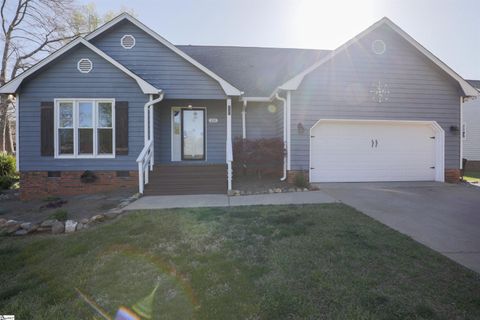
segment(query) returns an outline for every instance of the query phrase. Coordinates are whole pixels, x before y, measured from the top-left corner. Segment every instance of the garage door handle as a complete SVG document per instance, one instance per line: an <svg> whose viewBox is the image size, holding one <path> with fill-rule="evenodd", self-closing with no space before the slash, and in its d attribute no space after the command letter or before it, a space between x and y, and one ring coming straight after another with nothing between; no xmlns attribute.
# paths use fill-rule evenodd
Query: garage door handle
<svg viewBox="0 0 480 320"><path fill-rule="evenodd" d="M371 143L371 148L375 147L374 146L374 141L372 138Z"/></svg>
<svg viewBox="0 0 480 320"><path fill-rule="evenodd" d="M378 145L378 141L376 138L375 140L375 147L376 149Z"/></svg>

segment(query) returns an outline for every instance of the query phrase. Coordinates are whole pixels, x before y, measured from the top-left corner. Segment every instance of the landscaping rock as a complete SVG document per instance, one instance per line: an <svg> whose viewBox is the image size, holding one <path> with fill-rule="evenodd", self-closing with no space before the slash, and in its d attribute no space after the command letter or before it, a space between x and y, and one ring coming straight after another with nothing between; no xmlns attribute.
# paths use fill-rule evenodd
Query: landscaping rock
<svg viewBox="0 0 480 320"><path fill-rule="evenodd" d="M1 218L0 221L0 228L6 225L7 221L6 219Z"/></svg>
<svg viewBox="0 0 480 320"><path fill-rule="evenodd" d="M17 230L14 234L16 236L23 236L28 234L29 232L27 230L23 229L21 229Z"/></svg>
<svg viewBox="0 0 480 320"><path fill-rule="evenodd" d="M109 210L106 214L105 212L105 217L109 219L112 219L116 217L122 213L122 210L120 209L114 208L116 209Z"/></svg>
<svg viewBox="0 0 480 320"><path fill-rule="evenodd" d="M282 189L280 188L275 188L274 191L276 193L281 193L282 191Z"/></svg>
<svg viewBox="0 0 480 320"><path fill-rule="evenodd" d="M89 222L92 223L101 222L105 220L105 216L101 214L97 215L96 215L90 218Z"/></svg>
<svg viewBox="0 0 480 320"><path fill-rule="evenodd" d="M56 221L52 226L51 228L52 234L59 234L64 232L65 231L65 227L63 223L59 221Z"/></svg>
<svg viewBox="0 0 480 320"><path fill-rule="evenodd" d="M30 230L32 228L33 224L30 222L27 222L20 224L20 227L25 230Z"/></svg>
<svg viewBox="0 0 480 320"><path fill-rule="evenodd" d="M304 188L303 191L306 192L310 190L308 188Z"/></svg>
<svg viewBox="0 0 480 320"><path fill-rule="evenodd" d="M120 208L126 207L126 206L130 204L130 202L127 198L127 200L120 202L121 203L117 206Z"/></svg>
<svg viewBox="0 0 480 320"><path fill-rule="evenodd" d="M79 231L85 228L85 225L82 223L78 223L76 227L76 231Z"/></svg>
<svg viewBox="0 0 480 320"><path fill-rule="evenodd" d="M4 228L5 233L11 235L9 234L13 234L20 229L21 229L20 224L16 223L18 224L14 224L6 225Z"/></svg>
<svg viewBox="0 0 480 320"><path fill-rule="evenodd" d="M269 194L273 194L274 192L274 190L273 189L269 189L268 192Z"/></svg>
<svg viewBox="0 0 480 320"><path fill-rule="evenodd" d="M75 232L76 228L78 223L76 221L72 220L67 220L65 224L65 233L71 233Z"/></svg>
<svg viewBox="0 0 480 320"><path fill-rule="evenodd" d="M43 221L40 225L40 227L51 227L57 222L59 221L55 219L51 219Z"/></svg>
<svg viewBox="0 0 480 320"><path fill-rule="evenodd" d="M80 222L85 225L86 224L90 223L89 222L89 219L85 218L83 219L81 219Z"/></svg>
<svg viewBox="0 0 480 320"><path fill-rule="evenodd" d="M38 232L49 232L51 231L51 227L39 227L35 230Z"/></svg>

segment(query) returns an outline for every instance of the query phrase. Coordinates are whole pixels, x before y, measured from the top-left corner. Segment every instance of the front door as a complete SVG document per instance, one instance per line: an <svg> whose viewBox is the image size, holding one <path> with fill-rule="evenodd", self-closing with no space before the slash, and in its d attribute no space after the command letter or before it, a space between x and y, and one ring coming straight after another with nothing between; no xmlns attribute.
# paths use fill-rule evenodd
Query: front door
<svg viewBox="0 0 480 320"><path fill-rule="evenodd" d="M172 110L172 161L206 160L205 149L205 135L205 109L197 108L186 108L174 107Z"/></svg>

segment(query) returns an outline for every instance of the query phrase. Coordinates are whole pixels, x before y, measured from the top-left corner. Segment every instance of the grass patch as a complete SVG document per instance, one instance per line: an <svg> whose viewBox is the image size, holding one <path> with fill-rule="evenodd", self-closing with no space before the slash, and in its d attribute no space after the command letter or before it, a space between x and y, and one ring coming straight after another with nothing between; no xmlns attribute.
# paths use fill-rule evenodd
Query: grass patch
<svg viewBox="0 0 480 320"><path fill-rule="evenodd" d="M473 183L480 183L480 171L466 171L464 177L462 178L466 181Z"/></svg>
<svg viewBox="0 0 480 320"><path fill-rule="evenodd" d="M68 220L68 211L65 209L61 209L57 210L48 216L48 219L55 219L60 221L64 221Z"/></svg>
<svg viewBox="0 0 480 320"><path fill-rule="evenodd" d="M156 284L161 284L153 300L154 319L435 319L480 319L480 276L347 206L340 204L323 205L185 209L136 212L101 226L68 236L42 236L19 238L2 238L0 244L0 310L8 314L14 314L20 319L91 319L92 311L76 294L75 287L87 294L112 316L120 305L131 306L149 294Z"/></svg>

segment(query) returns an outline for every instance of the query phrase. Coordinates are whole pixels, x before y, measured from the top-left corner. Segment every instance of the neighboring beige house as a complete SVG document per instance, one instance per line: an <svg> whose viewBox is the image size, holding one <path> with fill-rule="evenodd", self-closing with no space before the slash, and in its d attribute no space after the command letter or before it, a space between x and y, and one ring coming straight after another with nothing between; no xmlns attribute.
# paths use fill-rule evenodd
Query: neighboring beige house
<svg viewBox="0 0 480 320"><path fill-rule="evenodd" d="M480 99L476 99L463 103L463 109L462 138L463 140L463 158L467 159L467 168L478 170L480 170ZM480 91L480 80L469 80L467 81Z"/></svg>

